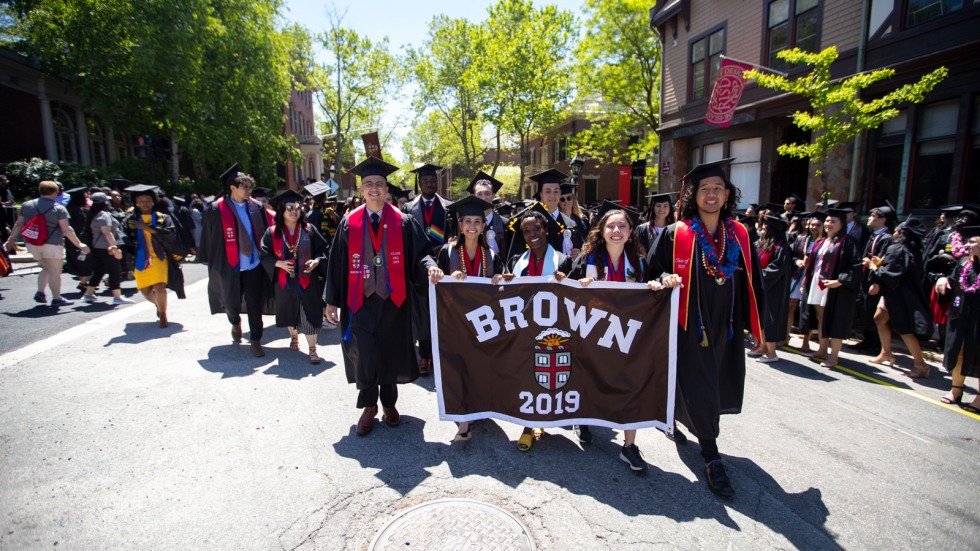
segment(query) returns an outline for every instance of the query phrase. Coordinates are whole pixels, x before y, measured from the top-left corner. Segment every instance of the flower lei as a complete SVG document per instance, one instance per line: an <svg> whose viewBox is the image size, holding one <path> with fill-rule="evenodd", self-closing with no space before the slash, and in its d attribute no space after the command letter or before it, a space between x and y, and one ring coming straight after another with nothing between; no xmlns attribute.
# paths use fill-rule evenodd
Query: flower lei
<svg viewBox="0 0 980 551"><path fill-rule="evenodd" d="M963 265L960 275L959 280L960 289L965 293L975 293L980 287L980 274L977 274L972 285L969 284L968 273L974 271L975 267L975 262L971 259Z"/></svg>
<svg viewBox="0 0 980 551"><path fill-rule="evenodd" d="M963 243L961 235L957 232L952 232L950 251L955 258L960 258L967 255L970 251L971 245Z"/></svg>
<svg viewBox="0 0 980 551"><path fill-rule="evenodd" d="M695 233L695 239L702 252L702 263L706 272L714 278L720 284L732 277L738 266L740 252L740 247L734 237L733 221L729 218L724 218L722 226L722 237L719 241L720 253L716 249L702 223L698 217L692 217L689 222L689 226Z"/></svg>

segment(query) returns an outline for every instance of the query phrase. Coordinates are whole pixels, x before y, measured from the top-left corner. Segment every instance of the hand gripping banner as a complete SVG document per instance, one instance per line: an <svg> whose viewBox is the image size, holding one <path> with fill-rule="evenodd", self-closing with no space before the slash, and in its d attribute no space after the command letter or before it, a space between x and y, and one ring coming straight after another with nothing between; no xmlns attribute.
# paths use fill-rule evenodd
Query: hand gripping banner
<svg viewBox="0 0 980 551"><path fill-rule="evenodd" d="M676 320L679 296L676 290L650 291L644 284L595 282L585 288L568 279L560 283L548 277L527 277L493 286L487 278L470 277L462 282L448 277L429 287L430 310L439 417L450 422L494 418L529 427L560 427L574 424L626 429L653 427L672 432L676 381Z"/></svg>

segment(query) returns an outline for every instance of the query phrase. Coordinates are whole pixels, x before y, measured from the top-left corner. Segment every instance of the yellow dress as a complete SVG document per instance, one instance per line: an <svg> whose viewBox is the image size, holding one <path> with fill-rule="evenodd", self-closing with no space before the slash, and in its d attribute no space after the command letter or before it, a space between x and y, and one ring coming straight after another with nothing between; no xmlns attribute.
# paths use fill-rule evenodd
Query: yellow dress
<svg viewBox="0 0 980 551"><path fill-rule="evenodd" d="M143 270L134 270L134 274L137 288L142 289L158 283L166 284L168 281L168 262L166 258L162 259L158 259L154 251L150 232L143 230L139 230L143 232L143 237L148 249L149 265ZM145 214L141 216L143 222L149 226L151 223L151 215Z"/></svg>

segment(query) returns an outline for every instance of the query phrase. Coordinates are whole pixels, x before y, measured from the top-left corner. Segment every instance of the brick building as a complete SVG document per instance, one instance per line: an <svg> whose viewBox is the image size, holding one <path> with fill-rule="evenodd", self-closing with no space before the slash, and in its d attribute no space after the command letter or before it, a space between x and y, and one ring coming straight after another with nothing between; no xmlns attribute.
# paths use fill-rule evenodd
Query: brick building
<svg viewBox="0 0 980 551"><path fill-rule="evenodd" d="M325 172L324 167L322 142L315 132L315 120L313 110L313 92L292 90L289 99L288 104L284 109L287 119L284 126L284 133L294 137L299 148L302 157L295 162L287 160L280 174L284 181L286 187L296 190L301 188L310 177L318 181Z"/></svg>
<svg viewBox="0 0 980 551"><path fill-rule="evenodd" d="M811 138L791 124L790 114L809 107L801 98L748 85L728 130L703 123L712 86L722 55L756 64L781 67L776 52L796 46L815 52L836 45L840 57L832 70L835 78L890 66L896 75L865 91L865 100L915 80L941 65L949 68L949 77L937 86L921 104L901 106L900 116L838 150L831 159L826 184L834 198L857 200L864 210L891 199L903 213L915 209L932 209L949 203L980 200L980 56L980 0L668 0L651 9L650 26L659 32L663 46L660 137L661 143L660 177L663 189L679 189L680 177L697 163L735 156L731 177L743 194L743 203L781 200L791 192L806 197L811 208L820 199L820 188L807 161L776 155L778 145ZM805 72L802 68L788 68L791 79Z"/></svg>

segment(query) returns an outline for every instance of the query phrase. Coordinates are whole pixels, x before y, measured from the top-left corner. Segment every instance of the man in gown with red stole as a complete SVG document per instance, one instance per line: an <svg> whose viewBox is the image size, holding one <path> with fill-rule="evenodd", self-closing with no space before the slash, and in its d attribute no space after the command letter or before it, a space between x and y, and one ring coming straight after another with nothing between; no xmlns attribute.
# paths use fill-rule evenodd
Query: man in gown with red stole
<svg viewBox="0 0 980 551"><path fill-rule="evenodd" d="M262 315L275 313L271 277L262 266L259 258L262 238L269 226L273 224L274 214L250 196L256 184L248 174L240 173L237 162L220 177L225 191L205 212L202 219L202 231L199 259L208 265L209 280L208 291L211 314L225 312L232 327L231 333L234 343L242 340L241 313L246 312L249 324L250 350L255 357L266 355L261 345L264 327Z"/></svg>
<svg viewBox="0 0 980 551"><path fill-rule="evenodd" d="M387 176L398 168L374 157L369 157L350 171L361 177L360 191L365 203L347 214L340 222L330 253L324 292L326 320L338 325L343 336L341 343L347 379L358 388L357 407L363 410L354 430L358 436L365 436L372 430L380 399L383 410L382 421L391 428L399 425L401 416L395 407L398 394L397 385L412 382L419 376L418 364L414 359L412 323L412 308L417 296L411 289L423 283L426 276L438 281L442 273L432 255L432 248L421 226L410 214L402 213L386 202Z"/></svg>
<svg viewBox="0 0 980 551"><path fill-rule="evenodd" d="M725 499L734 496L734 489L717 447L720 415L740 413L742 407L745 373L744 330L750 330L758 342L765 342L761 327L759 312L764 310L761 274L756 254L745 227L731 217L741 195L728 178L725 169L732 158L696 166L683 180L681 220L667 227L658 239L649 255L647 280L658 279L668 287L681 287L677 342L678 419L698 437L709 489Z"/></svg>

